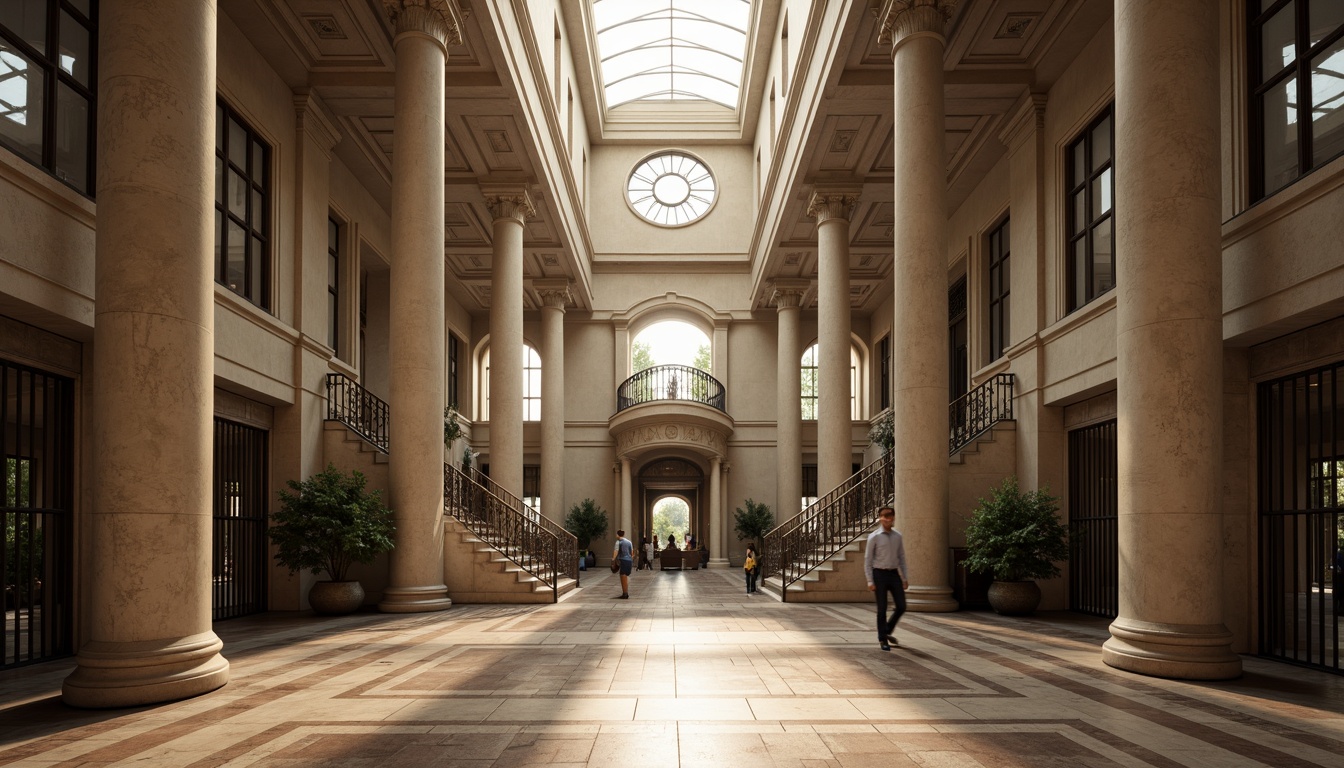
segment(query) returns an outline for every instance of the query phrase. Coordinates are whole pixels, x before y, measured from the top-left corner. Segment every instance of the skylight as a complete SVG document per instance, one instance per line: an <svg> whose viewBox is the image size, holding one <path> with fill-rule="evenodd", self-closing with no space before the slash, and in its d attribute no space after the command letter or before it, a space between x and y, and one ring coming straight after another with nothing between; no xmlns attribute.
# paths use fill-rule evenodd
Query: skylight
<svg viewBox="0 0 1344 768"><path fill-rule="evenodd" d="M612 108L631 101L684 100L706 100L734 109L738 106L751 0L593 0L592 4L607 105Z"/></svg>

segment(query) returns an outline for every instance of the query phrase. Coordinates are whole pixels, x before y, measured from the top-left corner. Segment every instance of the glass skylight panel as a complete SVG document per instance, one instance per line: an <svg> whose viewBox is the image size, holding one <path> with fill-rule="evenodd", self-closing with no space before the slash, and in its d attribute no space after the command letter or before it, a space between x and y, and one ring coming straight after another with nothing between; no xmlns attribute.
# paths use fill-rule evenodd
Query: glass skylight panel
<svg viewBox="0 0 1344 768"><path fill-rule="evenodd" d="M751 0L592 0L607 107L640 100L705 100L736 109L741 85Z"/></svg>

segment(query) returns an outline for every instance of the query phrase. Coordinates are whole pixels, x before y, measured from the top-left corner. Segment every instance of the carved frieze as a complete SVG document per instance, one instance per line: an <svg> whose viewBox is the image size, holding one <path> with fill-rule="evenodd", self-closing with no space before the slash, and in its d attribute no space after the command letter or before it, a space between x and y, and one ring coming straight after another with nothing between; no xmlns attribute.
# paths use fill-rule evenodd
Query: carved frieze
<svg viewBox="0 0 1344 768"><path fill-rule="evenodd" d="M639 453L648 448L682 447L692 449L699 453L714 456L724 456L726 449L726 435L714 429L699 425L683 423L660 423L662 424L637 426L623 431L617 435L617 454L623 456Z"/></svg>

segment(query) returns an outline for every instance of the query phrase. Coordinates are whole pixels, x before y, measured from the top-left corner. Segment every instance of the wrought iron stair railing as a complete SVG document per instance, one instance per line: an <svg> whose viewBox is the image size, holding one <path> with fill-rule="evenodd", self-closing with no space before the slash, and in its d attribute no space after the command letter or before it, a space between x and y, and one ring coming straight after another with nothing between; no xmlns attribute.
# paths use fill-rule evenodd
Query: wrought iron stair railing
<svg viewBox="0 0 1344 768"><path fill-rule="evenodd" d="M888 452L875 462L867 466L794 517L767 533L763 542L762 578L777 576L781 583L781 595L786 600L789 587L853 542L871 532L877 523L877 509L892 502L894 477L892 453Z"/></svg>
<svg viewBox="0 0 1344 768"><path fill-rule="evenodd" d="M690 366L678 365L659 365L637 372L618 387L617 397L618 401L617 412L641 403L669 400L682 400L702 403L724 412L726 390L722 384L707 372Z"/></svg>
<svg viewBox="0 0 1344 768"><path fill-rule="evenodd" d="M444 511L461 522L467 529L552 590L554 600L558 601L561 580L568 578L578 584L577 539L567 531L542 517L516 497L474 470L471 475L446 462L444 468Z"/></svg>
<svg viewBox="0 0 1344 768"><path fill-rule="evenodd" d="M388 453L388 433L389 413L388 404L343 374L330 372L327 376L327 401L328 405L327 420L340 422L385 454Z"/></svg>
<svg viewBox="0 0 1344 768"><path fill-rule="evenodd" d="M994 426L999 421L1013 419L1013 402L1014 374L1000 372L949 405L949 455L955 454Z"/></svg>

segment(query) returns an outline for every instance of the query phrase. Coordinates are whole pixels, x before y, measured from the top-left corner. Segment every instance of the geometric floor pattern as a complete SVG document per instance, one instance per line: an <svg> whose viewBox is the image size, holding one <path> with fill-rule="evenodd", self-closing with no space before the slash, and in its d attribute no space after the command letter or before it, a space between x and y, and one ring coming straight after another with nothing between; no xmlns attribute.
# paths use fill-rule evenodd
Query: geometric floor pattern
<svg viewBox="0 0 1344 768"><path fill-rule="evenodd" d="M763 595L745 596L738 571L636 572L630 600L614 600L620 588L608 572L583 573L583 588L555 606L455 606L445 613L410 615L363 613L337 619L275 614L217 623L233 673L230 684L205 696L160 706L99 712L70 709L59 702L60 683L74 662L55 662L0 674L0 766L306 766L522 768L526 766L778 768L1076 766L1344 766L1344 678L1245 656L1245 675L1235 682L1204 684L1146 678L1113 670L1099 661L1107 622L1060 613L1016 620L987 613L907 614L898 632L900 647L887 654L877 647L871 605L785 605Z"/></svg>

